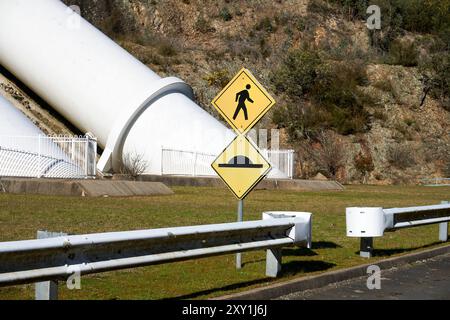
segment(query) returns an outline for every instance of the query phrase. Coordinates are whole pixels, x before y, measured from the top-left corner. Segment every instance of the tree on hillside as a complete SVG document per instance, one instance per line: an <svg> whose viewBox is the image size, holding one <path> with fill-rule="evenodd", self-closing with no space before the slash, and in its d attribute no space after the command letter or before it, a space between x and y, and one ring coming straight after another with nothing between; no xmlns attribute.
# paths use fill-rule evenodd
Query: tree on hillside
<svg viewBox="0 0 450 320"><path fill-rule="evenodd" d="M331 131L327 132L321 131L317 137L317 141L320 145L316 148L312 148L311 151L312 158L313 158L320 171L330 178L336 179L338 171L345 165L344 158L345 160L345 150L344 145L340 137L335 133Z"/></svg>
<svg viewBox="0 0 450 320"><path fill-rule="evenodd" d="M433 54L430 59L421 65L422 81L424 87L420 105L421 106L423 105L428 94L429 94L434 98L440 101L444 108L445 108L450 112L450 52L438 52L440 53Z"/></svg>

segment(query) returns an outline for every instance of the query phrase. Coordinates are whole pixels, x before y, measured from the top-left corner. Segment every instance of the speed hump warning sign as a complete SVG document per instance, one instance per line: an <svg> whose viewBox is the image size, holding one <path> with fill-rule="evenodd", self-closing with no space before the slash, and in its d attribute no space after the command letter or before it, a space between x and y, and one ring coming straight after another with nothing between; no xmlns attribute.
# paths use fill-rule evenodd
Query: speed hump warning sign
<svg viewBox="0 0 450 320"><path fill-rule="evenodd" d="M250 72L248 69L243 68L219 94L212 102L213 105L232 127L236 131L240 134L246 134L269 110L276 102Z"/></svg>
<svg viewBox="0 0 450 320"><path fill-rule="evenodd" d="M212 164L212 167L238 199L243 199L268 173L271 169L271 166L254 145L243 135L239 135L218 157Z"/></svg>

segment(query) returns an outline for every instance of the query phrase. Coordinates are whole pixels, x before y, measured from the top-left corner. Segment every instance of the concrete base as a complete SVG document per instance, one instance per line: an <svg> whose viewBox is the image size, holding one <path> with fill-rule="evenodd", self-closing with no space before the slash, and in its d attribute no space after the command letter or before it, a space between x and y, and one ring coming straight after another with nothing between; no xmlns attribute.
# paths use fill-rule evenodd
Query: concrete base
<svg viewBox="0 0 450 320"><path fill-rule="evenodd" d="M298 179L291 180L263 179L256 188L258 190L283 190L306 191L340 191L345 189L341 184L335 181L303 180L296 180ZM222 180L216 177L197 177L175 176L160 176L146 175L138 178L139 181L144 181L161 182L169 186L184 186L207 187L226 187ZM113 180L118 181L126 180L126 176L116 175L113 176Z"/></svg>
<svg viewBox="0 0 450 320"><path fill-rule="evenodd" d="M36 194L43 195L74 196L99 197L105 196L116 197L142 196L159 195L170 195L174 192L164 184L159 182L146 182L124 181L90 180L63 180L41 179L0 179L0 192L16 194Z"/></svg>

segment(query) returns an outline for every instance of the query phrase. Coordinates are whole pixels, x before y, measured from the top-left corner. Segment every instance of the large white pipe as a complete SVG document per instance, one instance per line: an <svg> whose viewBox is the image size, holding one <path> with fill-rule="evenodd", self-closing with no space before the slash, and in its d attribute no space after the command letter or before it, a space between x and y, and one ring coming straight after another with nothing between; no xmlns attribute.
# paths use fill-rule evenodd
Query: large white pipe
<svg viewBox="0 0 450 320"><path fill-rule="evenodd" d="M138 153L143 155L148 164L146 173L158 175L161 171L161 147L183 150L193 150L210 154L218 154L235 135L191 100L193 91L181 80L173 77L163 79L58 0L0 0L0 63L82 131L93 133L98 139L99 145L105 149L99 163L99 169L106 171L110 169L118 170L124 154Z"/></svg>
<svg viewBox="0 0 450 320"><path fill-rule="evenodd" d="M0 136L35 136L44 135L44 133L38 128L21 112L16 108L7 100L2 96L0 94ZM36 145L29 145L24 148L29 151L36 151ZM8 147L14 147L14 145L6 144L6 143L2 145L3 148Z"/></svg>
<svg viewBox="0 0 450 320"><path fill-rule="evenodd" d="M66 154L52 141L45 137L45 134L30 121L27 117L4 98L0 95L0 176L29 177L69 177L74 178L80 176L81 169L73 164Z"/></svg>

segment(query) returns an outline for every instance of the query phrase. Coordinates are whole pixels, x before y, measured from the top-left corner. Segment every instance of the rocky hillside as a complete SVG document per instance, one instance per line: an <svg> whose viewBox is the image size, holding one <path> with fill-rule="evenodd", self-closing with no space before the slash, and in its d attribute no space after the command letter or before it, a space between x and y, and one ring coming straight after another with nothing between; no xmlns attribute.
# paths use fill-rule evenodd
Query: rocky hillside
<svg viewBox="0 0 450 320"><path fill-rule="evenodd" d="M192 85L200 105L216 116L209 102L243 65L250 69L276 97L278 103L273 112L260 123L261 128L282 128L283 146L297 149L298 161L297 176L304 178L314 177L318 173L349 183L414 183L420 178L436 176L450 176L449 73L450 1L419 1L389 0L377 1L382 9L382 30L369 31L365 24L367 1L320 0L117 0L65 0L67 4L78 5L84 17L161 75L176 75Z"/></svg>

